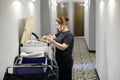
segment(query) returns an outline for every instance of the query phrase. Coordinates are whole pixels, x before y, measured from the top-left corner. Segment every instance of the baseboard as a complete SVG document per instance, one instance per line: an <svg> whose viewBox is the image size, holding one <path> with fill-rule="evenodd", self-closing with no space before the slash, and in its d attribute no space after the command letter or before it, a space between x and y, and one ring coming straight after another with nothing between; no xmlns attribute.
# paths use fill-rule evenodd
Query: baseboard
<svg viewBox="0 0 120 80"><path fill-rule="evenodd" d="M95 53L97 51L93 50L89 50L89 49L87 50L91 53Z"/></svg>
<svg viewBox="0 0 120 80"><path fill-rule="evenodd" d="M87 43L85 39L86 38L84 38L87 48L90 53L95 53L97 51L93 50L89 50Z"/></svg>
<svg viewBox="0 0 120 80"><path fill-rule="evenodd" d="M100 80L97 70L95 68L95 72L97 76L97 80Z"/></svg>

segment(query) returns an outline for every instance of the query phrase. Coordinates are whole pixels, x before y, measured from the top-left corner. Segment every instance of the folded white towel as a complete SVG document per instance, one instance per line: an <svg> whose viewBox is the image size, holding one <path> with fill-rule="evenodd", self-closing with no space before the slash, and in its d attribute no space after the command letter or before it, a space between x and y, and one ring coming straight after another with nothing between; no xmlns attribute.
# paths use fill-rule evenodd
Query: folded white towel
<svg viewBox="0 0 120 80"><path fill-rule="evenodd" d="M40 51L38 52L27 53L25 52L21 52L20 56L23 57L33 58L40 57L44 57L44 52L42 51Z"/></svg>

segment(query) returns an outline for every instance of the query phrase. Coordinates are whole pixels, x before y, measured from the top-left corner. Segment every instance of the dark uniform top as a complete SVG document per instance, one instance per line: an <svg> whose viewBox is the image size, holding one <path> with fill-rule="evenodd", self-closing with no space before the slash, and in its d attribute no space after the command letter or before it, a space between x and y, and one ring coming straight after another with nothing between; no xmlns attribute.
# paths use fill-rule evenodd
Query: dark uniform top
<svg viewBox="0 0 120 80"><path fill-rule="evenodd" d="M73 64L72 53L73 48L74 44L74 38L70 30L66 32L57 32L59 33L55 34L56 38L56 42L61 43L61 44L65 43L70 46L66 49L64 51L57 48L56 49L56 60L59 66L67 66L68 64L68 66L72 64Z"/></svg>

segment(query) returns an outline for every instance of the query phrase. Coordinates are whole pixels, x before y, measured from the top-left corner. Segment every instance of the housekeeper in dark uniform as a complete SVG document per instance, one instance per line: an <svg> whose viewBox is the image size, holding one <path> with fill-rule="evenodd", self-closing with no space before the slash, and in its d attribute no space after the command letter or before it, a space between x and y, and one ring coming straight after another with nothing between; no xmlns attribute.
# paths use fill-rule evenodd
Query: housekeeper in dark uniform
<svg viewBox="0 0 120 80"><path fill-rule="evenodd" d="M74 38L70 30L69 29L68 23L69 19L69 17L63 18L65 17L60 17L56 19L56 26L58 30L58 32L53 36L51 36L47 37L47 40L51 42L56 48L56 59L59 69L59 80L72 80L72 69L73 63L72 52L74 44ZM43 37L46 38L46 36Z"/></svg>

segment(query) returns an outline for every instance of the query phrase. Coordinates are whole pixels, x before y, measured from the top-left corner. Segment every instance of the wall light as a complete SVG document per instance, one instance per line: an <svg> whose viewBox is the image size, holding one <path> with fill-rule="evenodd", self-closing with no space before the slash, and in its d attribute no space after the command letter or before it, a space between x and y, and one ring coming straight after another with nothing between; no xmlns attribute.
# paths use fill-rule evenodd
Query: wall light
<svg viewBox="0 0 120 80"><path fill-rule="evenodd" d="M64 4L61 3L60 5L62 9L63 8L65 7Z"/></svg>
<svg viewBox="0 0 120 80"><path fill-rule="evenodd" d="M98 2L102 2L104 0L98 0Z"/></svg>
<svg viewBox="0 0 120 80"><path fill-rule="evenodd" d="M52 6L57 6L57 4L55 0L49 0L49 5Z"/></svg>
<svg viewBox="0 0 120 80"><path fill-rule="evenodd" d="M52 5L57 6L57 3L53 1L52 0Z"/></svg>
<svg viewBox="0 0 120 80"><path fill-rule="evenodd" d="M32 0L34 2L37 0Z"/></svg>
<svg viewBox="0 0 120 80"><path fill-rule="evenodd" d="M33 10L35 10L35 6L33 2L29 2L28 4L29 10L31 15L33 15L35 11Z"/></svg>
<svg viewBox="0 0 120 80"><path fill-rule="evenodd" d="M12 4L14 11L16 16L20 16L21 14L22 5L20 1L19 0L15 0Z"/></svg>
<svg viewBox="0 0 120 80"><path fill-rule="evenodd" d="M109 1L111 4L116 2L114 1L116 0L109 0Z"/></svg>
<svg viewBox="0 0 120 80"><path fill-rule="evenodd" d="M89 3L84 3L83 6L87 6L88 4Z"/></svg>
<svg viewBox="0 0 120 80"><path fill-rule="evenodd" d="M84 3L81 2L79 5L80 6L84 6Z"/></svg>

